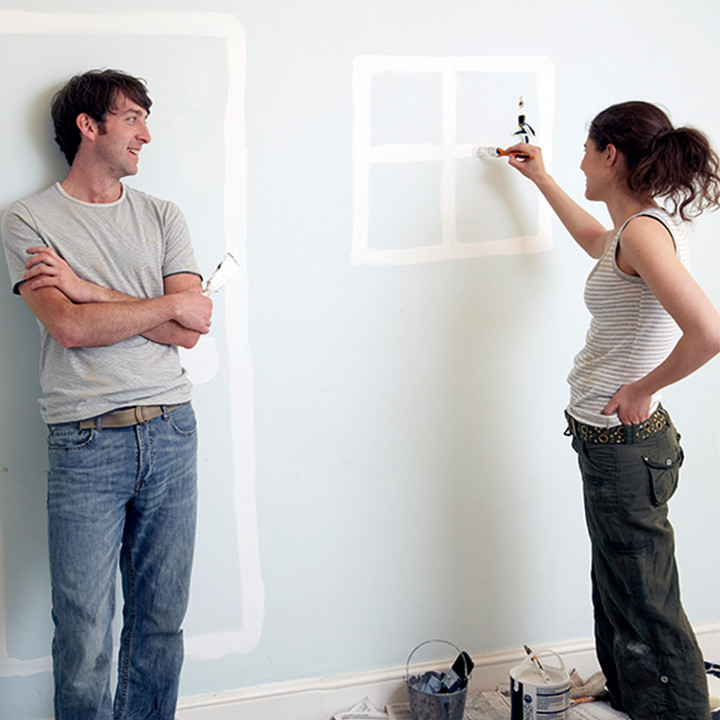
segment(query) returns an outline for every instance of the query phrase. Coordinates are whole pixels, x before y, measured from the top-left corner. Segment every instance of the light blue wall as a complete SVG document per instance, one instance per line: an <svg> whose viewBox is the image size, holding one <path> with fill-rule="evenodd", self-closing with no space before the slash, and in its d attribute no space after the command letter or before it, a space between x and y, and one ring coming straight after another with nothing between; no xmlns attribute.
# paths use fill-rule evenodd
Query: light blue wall
<svg viewBox="0 0 720 720"><path fill-rule="evenodd" d="M19 3L0 0L3 172L0 178L0 213L13 200L61 179L64 167L53 146L46 108L53 91L71 74L96 66L116 66L147 78L155 104L150 122L154 137L131 184L177 201L188 217L201 266L209 272L227 246L240 252L247 265L217 302L213 335L195 360L201 435L201 524L182 693L187 695L400 665L417 642L443 636L475 653L592 636L587 543L575 460L562 433L567 371L588 324L581 289L591 266L555 220L543 251L412 262L428 233L442 234L439 163L372 166L369 210L356 203L358 100L352 83L359 59L378 56L442 58L547 58L554 71L554 93L538 92L534 77L465 76L458 88L475 87L458 114L457 134L466 143L476 121L479 144L508 144L516 110L487 99L525 93L531 122L542 98L551 98L552 114L538 129L557 178L581 203L584 181L578 168L588 120L611 102L637 97L664 104L678 123L695 123L720 142L720 102L711 82L720 66L716 36L720 7L709 0L659 7L656 2L520 2L347 0L108 3L73 0L61 4L64 16L78 12L76 33L47 20L57 3L25 1L21 16ZM50 635L44 508L44 429L37 413L37 328L2 270L0 319L0 718L34 719L51 716ZM687 460L673 510L686 609L694 622L719 621L720 560L711 548L720 512L717 361L664 395L684 438ZM454 205L458 236L488 243L513 229L532 234L542 213L532 192L501 167L466 158L458 161ZM403 110L412 142L437 142L441 120L435 81L408 71L379 79L371 109L376 135L392 138L392 118ZM718 304L720 217L708 215L694 225L693 256L696 277ZM364 265L351 255L356 222L366 212L372 244L411 249L411 260Z"/></svg>

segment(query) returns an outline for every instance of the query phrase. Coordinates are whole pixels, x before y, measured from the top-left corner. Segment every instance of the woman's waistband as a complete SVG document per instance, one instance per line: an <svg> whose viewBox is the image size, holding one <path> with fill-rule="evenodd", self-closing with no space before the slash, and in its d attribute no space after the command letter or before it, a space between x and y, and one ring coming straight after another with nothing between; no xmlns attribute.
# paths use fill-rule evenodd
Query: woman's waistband
<svg viewBox="0 0 720 720"><path fill-rule="evenodd" d="M620 425L604 428L586 424L578 421L566 411L565 414L568 424L565 434L570 435L589 443L610 444L630 444L647 439L658 433L670 424L669 417L661 405L646 421L633 425Z"/></svg>

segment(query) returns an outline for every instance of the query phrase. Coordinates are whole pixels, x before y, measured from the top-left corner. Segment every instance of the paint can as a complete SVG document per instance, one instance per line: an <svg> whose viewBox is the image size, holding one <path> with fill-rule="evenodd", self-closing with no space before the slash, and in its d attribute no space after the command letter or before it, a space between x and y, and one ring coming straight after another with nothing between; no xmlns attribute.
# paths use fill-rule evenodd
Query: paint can
<svg viewBox="0 0 720 720"><path fill-rule="evenodd" d="M560 665L548 665L546 661L542 663L545 675L531 658L527 657L521 664L511 669L510 674L511 704L511 720L567 720L570 701L570 680L563 661L557 653L548 650L537 654L541 656L548 654L554 655Z"/></svg>
<svg viewBox="0 0 720 720"><path fill-rule="evenodd" d="M409 676L409 664L415 652L420 648L430 643L445 643L453 647L458 653L462 653L454 644L444 640L429 640L419 644L413 649L408 657L406 664L406 679L412 720L462 720L466 701L467 689L471 668L465 673L466 679L461 689L454 692L437 692L434 688L439 687L444 674L434 671L428 671L421 675Z"/></svg>

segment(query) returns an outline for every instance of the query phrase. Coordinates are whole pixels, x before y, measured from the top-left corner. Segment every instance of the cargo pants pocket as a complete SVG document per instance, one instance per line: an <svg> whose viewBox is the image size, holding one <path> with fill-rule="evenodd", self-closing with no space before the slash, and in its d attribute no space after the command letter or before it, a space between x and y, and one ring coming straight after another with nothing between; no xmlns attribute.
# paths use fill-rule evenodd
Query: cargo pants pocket
<svg viewBox="0 0 720 720"><path fill-rule="evenodd" d="M684 460L684 452L679 445L674 455L643 456L643 460L648 471L650 496L652 503L657 506L667 503L676 491L679 478L679 472Z"/></svg>

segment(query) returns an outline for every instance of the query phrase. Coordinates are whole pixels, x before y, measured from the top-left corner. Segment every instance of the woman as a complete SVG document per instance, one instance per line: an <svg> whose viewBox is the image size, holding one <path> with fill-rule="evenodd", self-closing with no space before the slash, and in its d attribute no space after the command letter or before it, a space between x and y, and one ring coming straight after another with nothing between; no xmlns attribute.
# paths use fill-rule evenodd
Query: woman
<svg viewBox="0 0 720 720"><path fill-rule="evenodd" d="M667 502L675 489L683 454L676 429L659 401L659 390L691 374L720 351L720 316L688 272L687 238L682 222L719 205L718 159L703 134L691 128L674 128L664 111L646 102L627 102L610 107L598 115L590 126L581 168L586 176L586 198L606 203L613 225L609 231L568 197L545 170L540 149L523 143L511 147L509 163L537 185L573 238L597 263L586 282L585 299L592 318L585 346L576 357L569 378L571 397L566 416L583 478L585 509L592 550L592 581L597 655L614 705L635 720L707 720L710 716L706 680L701 652L680 602L672 528L668 520Z"/></svg>

